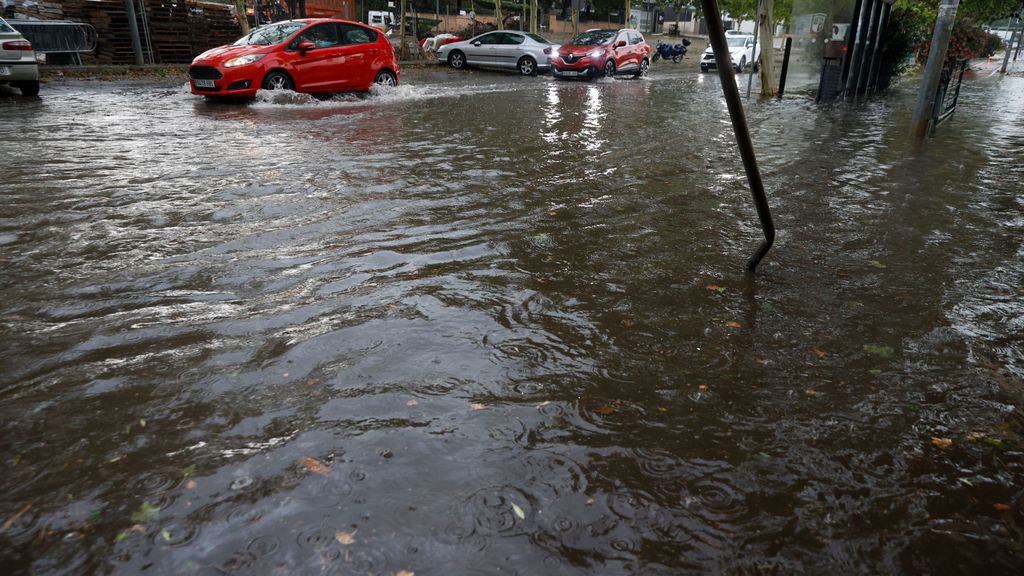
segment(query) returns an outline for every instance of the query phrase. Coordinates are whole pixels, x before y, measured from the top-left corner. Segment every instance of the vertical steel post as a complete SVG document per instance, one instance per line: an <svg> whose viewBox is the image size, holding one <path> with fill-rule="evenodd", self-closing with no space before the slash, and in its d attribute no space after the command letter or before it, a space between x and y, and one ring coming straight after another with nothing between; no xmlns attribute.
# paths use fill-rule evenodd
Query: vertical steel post
<svg viewBox="0 0 1024 576"><path fill-rule="evenodd" d="M891 12L892 4L885 0L882 7L881 17L877 33L877 40L878 44L873 52L870 65L867 83L868 88L873 89L877 86L877 82L881 61L881 51L883 48L881 45L881 39L888 25L889 17Z"/></svg>
<svg viewBox="0 0 1024 576"><path fill-rule="evenodd" d="M136 65L141 65L144 63L142 53L141 42L139 34L136 13L135 14L134 0L125 0L127 18L129 22L132 44L134 59ZM243 13L240 17L244 17Z"/></svg>
<svg viewBox="0 0 1024 576"><path fill-rule="evenodd" d="M792 36L786 38L784 52L782 67L780 77L780 82L777 96L781 99L785 90L785 86L792 44Z"/></svg>
<svg viewBox="0 0 1024 576"><path fill-rule="evenodd" d="M775 237L775 229L757 163L732 65L720 12L717 0L701 0L704 16L707 20L709 37L715 56L723 92L731 118L734 131L765 239L747 264L747 269L753 271L772 245Z"/></svg>
<svg viewBox="0 0 1024 576"><path fill-rule="evenodd" d="M871 10L870 19L867 31L866 42L863 47L859 63L857 67L858 73L856 88L858 95L862 92L866 91L868 78L870 73L870 63L878 46L877 38L882 4L882 0L875 0Z"/></svg>
<svg viewBox="0 0 1024 576"><path fill-rule="evenodd" d="M1008 44L1004 54L1004 58L1000 72L1001 74L1005 74L1007 69L1010 56L1011 48L1017 38L1017 30L1014 30L1011 34L1010 40Z"/></svg>
<svg viewBox="0 0 1024 576"><path fill-rule="evenodd" d="M860 18L864 0L856 0L853 13L847 33L847 47L842 62L842 66L840 78L840 85L845 84L849 74L850 62L854 50L856 37L859 31L858 23Z"/></svg>
<svg viewBox="0 0 1024 576"><path fill-rule="evenodd" d="M757 47L758 35L760 27L760 14L761 0L758 0L756 4L755 13L755 21L754 44L752 52L752 58L756 59L755 55L757 52ZM754 74L754 62L749 63L751 67L748 77L746 96L749 99L751 93L752 81Z"/></svg>
<svg viewBox="0 0 1024 576"><path fill-rule="evenodd" d="M927 134L929 124L943 70L945 58L953 24L960 0L942 0L938 13L923 78L919 88L914 114L912 118L911 135L922 140Z"/></svg>
<svg viewBox="0 0 1024 576"><path fill-rule="evenodd" d="M845 91L847 96L856 95L857 91L857 84L859 80L860 66L863 55L866 40L871 16L873 12L873 4L878 0L863 0L860 19L858 25L858 31L852 54L847 53L850 60L850 67L849 74L846 79Z"/></svg>

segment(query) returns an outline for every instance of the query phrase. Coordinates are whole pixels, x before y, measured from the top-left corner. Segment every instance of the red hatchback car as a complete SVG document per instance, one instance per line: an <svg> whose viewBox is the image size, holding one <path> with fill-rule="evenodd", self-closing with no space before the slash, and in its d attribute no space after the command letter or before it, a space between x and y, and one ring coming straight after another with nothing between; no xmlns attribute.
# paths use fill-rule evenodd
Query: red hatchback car
<svg viewBox="0 0 1024 576"><path fill-rule="evenodd" d="M394 86L398 84L400 72L392 45L380 30L355 22L331 19L302 19L273 23L257 29L232 44L208 50L194 59L189 70L191 93L219 97L240 98L251 97L260 89L283 89L306 93L327 93L367 91L375 84Z"/></svg>
<svg viewBox="0 0 1024 576"><path fill-rule="evenodd" d="M631 29L616 30L589 30L577 36L560 47L552 57L552 67L554 76L563 78L582 77L593 78L603 76L612 77L617 74L630 73L635 77L646 75L649 69L651 48L640 33Z"/></svg>

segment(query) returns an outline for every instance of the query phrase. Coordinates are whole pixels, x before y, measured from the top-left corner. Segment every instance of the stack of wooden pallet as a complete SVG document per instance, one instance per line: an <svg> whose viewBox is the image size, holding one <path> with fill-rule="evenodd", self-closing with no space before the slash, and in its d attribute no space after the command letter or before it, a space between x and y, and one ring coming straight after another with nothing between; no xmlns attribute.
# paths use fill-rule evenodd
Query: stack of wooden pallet
<svg viewBox="0 0 1024 576"><path fill-rule="evenodd" d="M155 63L189 63L193 57L210 48L232 42L241 36L241 30L232 8L227 5L194 1L178 2L171 0L134 0L137 24L145 55L152 48L151 60ZM60 3L18 0L17 12L36 18L72 20L91 24L97 31L98 43L95 53L82 55L85 64L130 64L134 62L131 33L124 0L66 0Z"/></svg>

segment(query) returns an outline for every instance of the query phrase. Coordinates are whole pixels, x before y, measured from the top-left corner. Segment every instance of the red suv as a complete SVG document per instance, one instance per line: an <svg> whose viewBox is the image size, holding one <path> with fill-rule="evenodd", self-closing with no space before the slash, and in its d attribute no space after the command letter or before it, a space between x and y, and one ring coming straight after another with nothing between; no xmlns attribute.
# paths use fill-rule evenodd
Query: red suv
<svg viewBox="0 0 1024 576"><path fill-rule="evenodd" d="M193 94L222 97L251 97L260 89L284 89L307 93L326 93L367 91L375 84L394 86L398 84L400 72L392 45L380 30L355 22L331 19L302 19L279 22L258 28L232 44L212 49L195 58L189 70L191 90Z"/></svg>
<svg viewBox="0 0 1024 576"><path fill-rule="evenodd" d="M603 76L613 77L618 73L631 73L635 77L646 75L649 67L651 49L639 32L631 29L616 30L588 30L561 46L552 56L553 76L562 78L581 77L593 78Z"/></svg>

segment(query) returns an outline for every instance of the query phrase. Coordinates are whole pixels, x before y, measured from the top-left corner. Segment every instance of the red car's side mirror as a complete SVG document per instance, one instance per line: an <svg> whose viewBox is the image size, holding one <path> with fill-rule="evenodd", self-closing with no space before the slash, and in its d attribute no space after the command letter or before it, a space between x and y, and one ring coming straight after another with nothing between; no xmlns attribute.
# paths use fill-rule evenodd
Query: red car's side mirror
<svg viewBox="0 0 1024 576"><path fill-rule="evenodd" d="M615 43L615 47L622 47L626 46L626 41L622 40L619 41Z"/></svg>
<svg viewBox="0 0 1024 576"><path fill-rule="evenodd" d="M310 41L304 41L299 43L298 48L299 52L304 55L308 51L315 49L315 44Z"/></svg>

